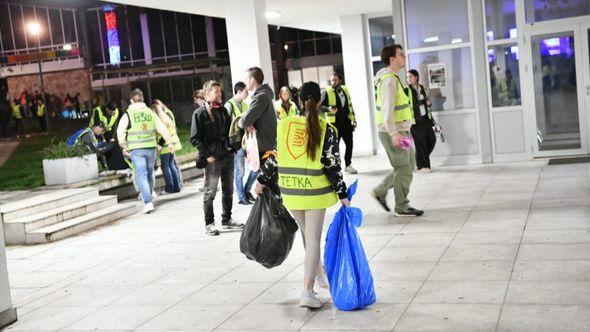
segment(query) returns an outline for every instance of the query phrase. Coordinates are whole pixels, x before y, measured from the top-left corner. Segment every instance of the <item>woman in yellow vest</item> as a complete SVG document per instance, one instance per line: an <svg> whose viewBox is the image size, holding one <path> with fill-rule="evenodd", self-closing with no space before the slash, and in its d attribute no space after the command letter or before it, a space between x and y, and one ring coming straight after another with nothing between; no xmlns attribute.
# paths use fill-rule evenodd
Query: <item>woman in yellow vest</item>
<svg viewBox="0 0 590 332"><path fill-rule="evenodd" d="M255 190L259 195L265 185L275 192L279 189L285 206L289 209L301 228L306 251L304 267L304 288L300 298L300 307L318 308L323 305L317 294L313 289L316 278L322 287L328 286L320 257L321 236L326 209L337 203L339 198L343 205L349 206L341 169L337 134L335 128L319 115L318 106L321 96L319 85L314 82L308 82L302 85L300 96L300 104L304 112L303 116L293 116L280 121L277 126L277 154L268 156L262 167Z"/></svg>
<svg viewBox="0 0 590 332"><path fill-rule="evenodd" d="M12 116L15 122L17 134L16 137L20 139L20 136L24 134L25 131L23 121L24 116L24 112L23 108L18 99L14 99L12 106L11 105L12 111Z"/></svg>
<svg viewBox="0 0 590 332"><path fill-rule="evenodd" d="M174 154L170 150L163 139L159 138L158 143L161 147L160 154L161 166L165 181L165 191L168 193L175 193L180 192L182 188L180 171L177 165ZM178 136L173 113L159 100L155 99L152 106L152 109L156 115L160 118L167 128L171 136L171 140L175 151L181 150L182 146Z"/></svg>
<svg viewBox="0 0 590 332"><path fill-rule="evenodd" d="M277 118L280 120L284 119L288 117L297 115L298 111L296 104L291 100L291 94L290 90L287 86L283 86L280 90L279 95L279 100L275 101L274 106L277 114Z"/></svg>

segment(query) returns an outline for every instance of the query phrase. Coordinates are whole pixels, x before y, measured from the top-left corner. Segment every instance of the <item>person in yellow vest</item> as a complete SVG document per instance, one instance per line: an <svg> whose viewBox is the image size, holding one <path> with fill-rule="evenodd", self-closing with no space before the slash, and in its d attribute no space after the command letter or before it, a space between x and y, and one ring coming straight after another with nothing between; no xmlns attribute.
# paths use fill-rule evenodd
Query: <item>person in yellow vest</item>
<svg viewBox="0 0 590 332"><path fill-rule="evenodd" d="M160 153L159 151L162 170L165 182L165 192L170 193L176 193L180 192L182 188L180 171L175 160L175 154L171 152L169 148L165 145L165 141L160 137L157 143L161 146ZM176 152L181 150L182 146L179 138L177 132L174 115L161 100L155 99L153 102L152 109L154 112L165 125L171 136L172 143Z"/></svg>
<svg viewBox="0 0 590 332"><path fill-rule="evenodd" d="M274 104L275 110L277 114L277 119L281 120L291 116L294 116L298 114L298 109L295 103L291 99L291 92L288 86L283 86L279 92L279 100L275 101Z"/></svg>
<svg viewBox="0 0 590 332"><path fill-rule="evenodd" d="M23 122L24 114L24 109L22 105L20 103L18 99L14 99L12 106L11 104L12 112L12 116L15 122L17 134L16 137L19 138L23 135L25 131Z"/></svg>
<svg viewBox="0 0 590 332"><path fill-rule="evenodd" d="M238 198L238 203L242 205L249 205L254 203L255 199L250 192L253 184L258 176L258 172L254 171L250 171L245 184L244 183L246 152L244 149L240 148L236 152L234 159L234 182ZM234 85L234 96L227 101L224 106L228 110L233 122L235 118L240 116L248 111L248 104L244 101L248 95L248 91L244 82L240 81Z"/></svg>
<svg viewBox="0 0 590 332"><path fill-rule="evenodd" d="M116 103L110 102L103 106L98 105L93 109L92 114L89 121L89 127L92 127L93 124L101 122L105 125L105 131L103 137L105 141L109 141L114 138L118 122L123 114L118 110Z"/></svg>
<svg viewBox="0 0 590 332"><path fill-rule="evenodd" d="M174 146L169 132L165 125L158 117L154 116L150 108L145 105L142 90L136 89L130 93L130 104L125 114L120 119L117 129L117 135L121 149L126 156L129 156L133 164L135 179L140 191L145 206L142 212L147 213L153 212L154 208L152 201L152 192L154 185L154 179L153 174L156 154L157 140L157 134L161 135L169 149L171 153L174 153Z"/></svg>
<svg viewBox="0 0 590 332"><path fill-rule="evenodd" d="M47 134L48 134L48 130L47 125L45 113L46 113L46 108L44 103L42 99L36 99L35 108L35 116L37 117L40 129L42 133Z"/></svg>
<svg viewBox="0 0 590 332"><path fill-rule="evenodd" d="M343 85L343 78L341 74L334 72L330 81L331 85L325 88L322 98L322 107L329 122L335 126L338 132L338 140L343 139L346 146L345 155L345 172L352 174L357 174L358 172L351 164L352 160L353 142L353 133L357 125L356 119L349 92L345 85Z"/></svg>
<svg viewBox="0 0 590 332"><path fill-rule="evenodd" d="M405 92L402 82L396 73L405 67L406 57L400 44L395 44L383 47L380 56L382 62L387 66L377 72L374 78L374 83L376 95L376 117L380 139L386 152L393 169L372 192L373 196L386 211L390 211L386 199L389 188L394 188L395 201L394 216L421 216L424 212L410 206L408 196L413 176L413 171L415 164L415 156L413 147L404 146L404 142L411 139L410 128L415 123L414 115L409 99Z"/></svg>
<svg viewBox="0 0 590 332"><path fill-rule="evenodd" d="M331 207L339 201L348 207L350 203L347 198L346 188L341 169L336 129L323 117L319 116L318 107L321 97L319 85L314 82L306 82L301 88L299 101L304 115L289 117L279 122L277 129L277 146L276 157L269 153L262 167L255 192L261 194L264 186L268 186L276 195L279 190L285 205L290 211L298 223L302 232L305 250L303 290L300 299L300 307L319 308L323 305L314 288L315 280L323 287L327 287L327 281L322 266L320 256L321 237L326 209Z"/></svg>

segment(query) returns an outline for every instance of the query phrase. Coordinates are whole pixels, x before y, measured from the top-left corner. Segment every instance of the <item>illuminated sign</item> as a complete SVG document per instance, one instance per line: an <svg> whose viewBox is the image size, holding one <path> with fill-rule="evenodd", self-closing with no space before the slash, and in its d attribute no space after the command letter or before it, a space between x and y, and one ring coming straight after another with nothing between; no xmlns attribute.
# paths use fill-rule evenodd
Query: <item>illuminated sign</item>
<svg viewBox="0 0 590 332"><path fill-rule="evenodd" d="M103 7L105 20L107 31L107 43L109 51L109 60L112 65L117 65L121 63L120 47L117 26L116 14L113 7L108 5Z"/></svg>

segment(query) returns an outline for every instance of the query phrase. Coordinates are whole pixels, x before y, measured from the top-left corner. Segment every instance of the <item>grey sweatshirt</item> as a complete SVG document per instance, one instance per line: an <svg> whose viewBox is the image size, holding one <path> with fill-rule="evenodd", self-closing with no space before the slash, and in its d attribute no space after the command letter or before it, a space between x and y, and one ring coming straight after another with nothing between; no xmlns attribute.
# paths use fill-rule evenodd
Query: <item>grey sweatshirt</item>
<svg viewBox="0 0 590 332"><path fill-rule="evenodd" d="M274 149L276 144L277 119L273 102L274 98L274 94L272 90L267 84L263 84L253 93L248 111L244 113L239 121L238 126L243 129L252 126L256 129L257 133L256 137L258 142L258 148L260 153Z"/></svg>

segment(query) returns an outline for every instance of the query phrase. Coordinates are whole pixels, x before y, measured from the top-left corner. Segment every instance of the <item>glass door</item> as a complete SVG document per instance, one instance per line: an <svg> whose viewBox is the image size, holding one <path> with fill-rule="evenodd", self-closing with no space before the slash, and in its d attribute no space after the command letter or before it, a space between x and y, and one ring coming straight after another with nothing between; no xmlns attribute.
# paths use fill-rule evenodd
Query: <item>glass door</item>
<svg viewBox="0 0 590 332"><path fill-rule="evenodd" d="M576 59L579 48L578 34L574 30L532 35L531 40L532 69L536 126L537 152L542 155L548 155L571 154L585 150L587 145L585 141L585 126L581 119L581 112L585 106L580 103L577 73L583 73L578 67Z"/></svg>

